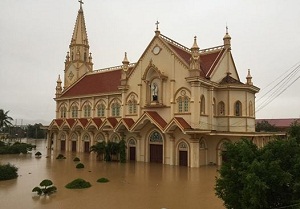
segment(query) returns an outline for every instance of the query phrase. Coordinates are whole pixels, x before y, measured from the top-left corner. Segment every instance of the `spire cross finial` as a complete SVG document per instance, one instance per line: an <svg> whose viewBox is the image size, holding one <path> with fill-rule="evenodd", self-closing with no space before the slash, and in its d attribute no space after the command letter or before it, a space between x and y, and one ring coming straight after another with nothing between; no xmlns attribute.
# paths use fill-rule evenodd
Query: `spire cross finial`
<svg viewBox="0 0 300 209"><path fill-rule="evenodd" d="M78 0L79 4L80 2L80 7L82 7L82 3L83 4L85 3L81 0Z"/></svg>
<svg viewBox="0 0 300 209"><path fill-rule="evenodd" d="M228 27L226 22L226 34L228 34Z"/></svg>
<svg viewBox="0 0 300 209"><path fill-rule="evenodd" d="M159 30L158 25L159 27L160 22L158 22L158 19L155 24L156 24L156 30L158 31Z"/></svg>

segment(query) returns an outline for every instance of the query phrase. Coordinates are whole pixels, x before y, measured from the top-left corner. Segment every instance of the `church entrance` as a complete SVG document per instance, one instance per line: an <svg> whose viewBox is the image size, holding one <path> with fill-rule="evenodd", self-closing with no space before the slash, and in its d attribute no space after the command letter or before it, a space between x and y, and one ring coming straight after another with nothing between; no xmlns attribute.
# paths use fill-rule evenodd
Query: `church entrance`
<svg viewBox="0 0 300 209"><path fill-rule="evenodd" d="M89 141L85 141L84 144L84 152L89 153L90 148L90 144Z"/></svg>
<svg viewBox="0 0 300 209"><path fill-rule="evenodd" d="M136 148L134 147L130 147L130 149L129 156L130 154L129 159L131 161L136 161Z"/></svg>
<svg viewBox="0 0 300 209"><path fill-rule="evenodd" d="M163 147L162 145L154 144L150 144L150 162L159 163L163 163Z"/></svg>
<svg viewBox="0 0 300 209"><path fill-rule="evenodd" d="M159 163L163 163L163 140L162 136L159 132L155 130L156 131L151 132L151 133L149 136L149 160L150 162Z"/></svg>
<svg viewBox="0 0 300 209"><path fill-rule="evenodd" d="M62 140L61 143L61 148L60 146L61 150L60 148L61 151L65 151L65 140Z"/></svg>
<svg viewBox="0 0 300 209"><path fill-rule="evenodd" d="M72 152L76 152L76 141L72 141Z"/></svg>
<svg viewBox="0 0 300 209"><path fill-rule="evenodd" d="M182 166L189 166L187 164L188 160L187 155L188 157L188 152L186 151L179 151L179 165Z"/></svg>
<svg viewBox="0 0 300 209"><path fill-rule="evenodd" d="M186 142L184 141L183 141L179 143L178 148L179 152L178 153L178 162L179 160L178 164L181 166L188 166L188 146Z"/></svg>

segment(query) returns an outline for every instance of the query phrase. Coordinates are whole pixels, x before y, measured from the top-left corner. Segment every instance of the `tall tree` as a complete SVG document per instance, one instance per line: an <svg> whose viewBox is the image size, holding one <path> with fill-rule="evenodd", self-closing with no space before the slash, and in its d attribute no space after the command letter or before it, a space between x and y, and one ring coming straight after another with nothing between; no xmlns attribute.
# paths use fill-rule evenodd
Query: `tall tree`
<svg viewBox="0 0 300 209"><path fill-rule="evenodd" d="M227 160L224 162L219 171L219 176L216 181L216 195L223 200L226 208L235 209L243 208L254 209L260 209L287 208L287 206L300 204L300 144L293 138L286 140L274 140L262 148L259 148L249 140L244 139L238 142L225 144L227 149L222 155L225 155Z"/></svg>
<svg viewBox="0 0 300 209"><path fill-rule="evenodd" d="M11 120L12 122L13 118L9 116L8 117L8 112L10 111L6 111L6 112L2 109L0 109L0 129L2 132L3 128L10 126L8 125L12 125Z"/></svg>

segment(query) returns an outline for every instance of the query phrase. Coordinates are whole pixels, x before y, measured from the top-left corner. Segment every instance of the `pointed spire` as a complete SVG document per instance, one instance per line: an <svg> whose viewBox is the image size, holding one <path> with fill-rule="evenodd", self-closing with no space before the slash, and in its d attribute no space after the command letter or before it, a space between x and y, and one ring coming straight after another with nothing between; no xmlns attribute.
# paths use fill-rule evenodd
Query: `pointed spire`
<svg viewBox="0 0 300 209"><path fill-rule="evenodd" d="M253 85L251 73L250 75L250 69L248 69L248 74L246 78L247 81L246 84L251 85Z"/></svg>
<svg viewBox="0 0 300 209"><path fill-rule="evenodd" d="M55 93L57 99L61 94L62 92L61 82L62 83L61 79L60 78L60 74L58 77L56 88L56 95Z"/></svg>
<svg viewBox="0 0 300 209"><path fill-rule="evenodd" d="M197 36L194 36L194 41L193 45L191 49L194 49L199 50L199 47L197 43Z"/></svg>
<svg viewBox="0 0 300 209"><path fill-rule="evenodd" d="M129 62L127 56L127 52L125 52L125 55L123 61L122 60L123 66L123 70L126 72L128 69Z"/></svg>
<svg viewBox="0 0 300 209"><path fill-rule="evenodd" d="M223 36L224 46L225 48L230 50L231 48L231 37L228 32L228 27L226 24L226 33L224 37Z"/></svg>

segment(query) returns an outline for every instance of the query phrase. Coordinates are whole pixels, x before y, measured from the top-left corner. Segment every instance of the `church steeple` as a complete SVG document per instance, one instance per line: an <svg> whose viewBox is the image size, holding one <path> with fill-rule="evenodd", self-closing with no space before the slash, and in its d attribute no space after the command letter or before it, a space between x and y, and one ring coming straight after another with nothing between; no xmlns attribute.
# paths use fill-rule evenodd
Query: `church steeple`
<svg viewBox="0 0 300 209"><path fill-rule="evenodd" d="M71 60L89 61L88 60L89 50L89 46L87 33L86 28L84 15L82 7L83 2L79 0L80 4L80 9L79 9L74 29L70 45L69 47L70 47Z"/></svg>
<svg viewBox="0 0 300 209"><path fill-rule="evenodd" d="M92 71L93 69L92 57L89 49L89 45L84 15L82 4L83 4L82 0L79 0L80 6L77 16L73 32L71 41L69 47L69 52L67 52L65 63L64 88L69 86L85 74Z"/></svg>

